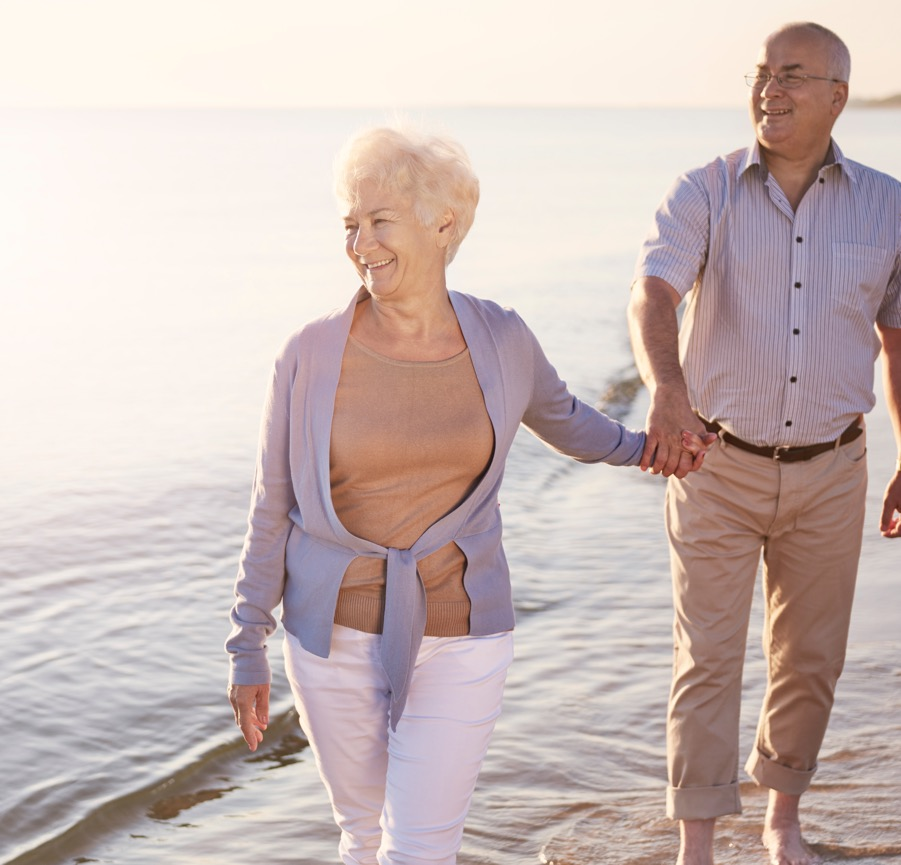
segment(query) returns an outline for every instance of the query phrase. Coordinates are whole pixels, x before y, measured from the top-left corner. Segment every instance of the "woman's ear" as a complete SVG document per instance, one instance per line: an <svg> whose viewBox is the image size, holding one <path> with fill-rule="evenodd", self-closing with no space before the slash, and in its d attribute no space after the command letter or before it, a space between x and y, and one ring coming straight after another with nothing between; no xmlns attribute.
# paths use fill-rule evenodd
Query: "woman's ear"
<svg viewBox="0 0 901 865"><path fill-rule="evenodd" d="M455 224L455 217L452 210L447 210L439 221L437 236L437 243L440 248L446 248L450 243L453 237Z"/></svg>

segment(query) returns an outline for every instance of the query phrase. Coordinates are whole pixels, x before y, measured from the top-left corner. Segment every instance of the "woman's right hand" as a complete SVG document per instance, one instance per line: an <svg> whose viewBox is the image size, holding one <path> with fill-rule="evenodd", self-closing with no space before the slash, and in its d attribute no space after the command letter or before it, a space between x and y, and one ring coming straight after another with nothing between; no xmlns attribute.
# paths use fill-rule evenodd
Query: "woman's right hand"
<svg viewBox="0 0 901 865"><path fill-rule="evenodd" d="M233 709L236 724L241 730L243 736L251 751L255 751L257 747L263 740L263 731L267 728L269 720L269 700L270 684L250 685L233 685L228 687L228 697Z"/></svg>

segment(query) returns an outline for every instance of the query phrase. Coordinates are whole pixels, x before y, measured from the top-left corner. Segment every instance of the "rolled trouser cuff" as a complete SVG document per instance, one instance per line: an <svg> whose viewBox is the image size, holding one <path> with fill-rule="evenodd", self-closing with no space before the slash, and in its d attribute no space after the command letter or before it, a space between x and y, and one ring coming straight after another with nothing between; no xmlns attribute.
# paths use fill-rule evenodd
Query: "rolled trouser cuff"
<svg viewBox="0 0 901 865"><path fill-rule="evenodd" d="M775 762L756 748L746 763L745 768L749 775L760 785L788 795L800 795L807 791L818 766L810 770L797 770Z"/></svg>
<svg viewBox="0 0 901 865"><path fill-rule="evenodd" d="M735 783L705 787L676 788L671 786L667 788L667 816L676 820L697 820L710 819L730 814L736 814L742 811L740 798L739 785Z"/></svg>

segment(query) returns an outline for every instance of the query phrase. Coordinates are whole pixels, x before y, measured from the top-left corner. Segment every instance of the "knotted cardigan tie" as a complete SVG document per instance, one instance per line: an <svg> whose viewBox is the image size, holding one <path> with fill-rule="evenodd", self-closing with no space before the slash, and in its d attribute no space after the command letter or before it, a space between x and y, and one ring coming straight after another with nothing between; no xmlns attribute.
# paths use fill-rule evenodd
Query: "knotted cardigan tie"
<svg viewBox="0 0 901 865"><path fill-rule="evenodd" d="M417 562L412 550L388 548L384 622L380 651L381 661L391 687L391 699L389 720L394 730L403 711L407 696L409 683L424 633L427 614L426 593L417 569Z"/></svg>

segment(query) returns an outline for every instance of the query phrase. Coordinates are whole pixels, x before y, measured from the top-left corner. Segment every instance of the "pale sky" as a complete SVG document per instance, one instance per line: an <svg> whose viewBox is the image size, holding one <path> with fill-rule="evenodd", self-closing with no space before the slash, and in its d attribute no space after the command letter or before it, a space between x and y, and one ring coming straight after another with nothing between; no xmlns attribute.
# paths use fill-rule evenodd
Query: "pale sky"
<svg viewBox="0 0 901 865"><path fill-rule="evenodd" d="M881 97L901 92L901 1L892 0L761 0L755 4L717 0L463 0L217 0L0 0L0 106L397 107L463 105L741 105L746 97L742 75L753 68L761 38L787 20L814 20L836 31L848 43L852 57L851 97Z"/></svg>

